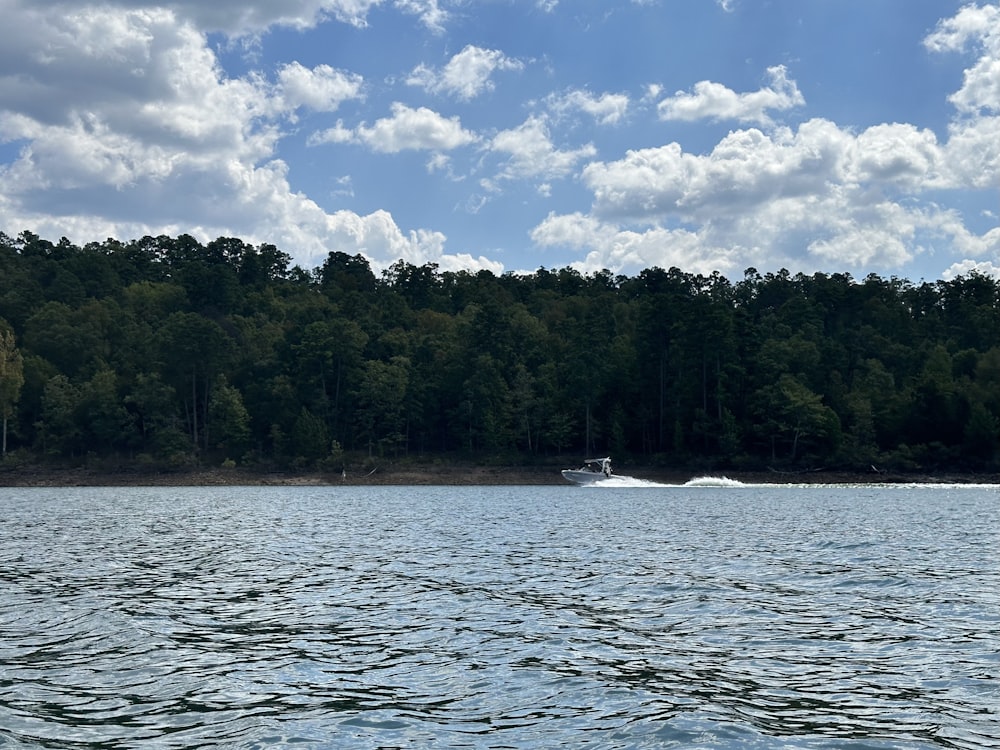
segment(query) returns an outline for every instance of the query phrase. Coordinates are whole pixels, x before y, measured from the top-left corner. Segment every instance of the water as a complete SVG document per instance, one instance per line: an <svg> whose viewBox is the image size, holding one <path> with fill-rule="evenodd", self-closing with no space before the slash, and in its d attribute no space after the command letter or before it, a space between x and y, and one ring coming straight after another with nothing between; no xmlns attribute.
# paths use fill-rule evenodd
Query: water
<svg viewBox="0 0 1000 750"><path fill-rule="evenodd" d="M0 748L337 748L984 748L1000 746L1000 489L988 487L631 487L623 479L604 487L140 488L0 489Z"/></svg>

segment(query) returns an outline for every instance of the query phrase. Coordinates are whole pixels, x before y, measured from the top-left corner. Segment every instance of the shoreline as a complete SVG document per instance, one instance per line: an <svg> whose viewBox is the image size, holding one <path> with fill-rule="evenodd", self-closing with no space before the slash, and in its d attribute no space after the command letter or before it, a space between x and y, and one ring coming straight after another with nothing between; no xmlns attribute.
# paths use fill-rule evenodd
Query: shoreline
<svg viewBox="0 0 1000 750"><path fill-rule="evenodd" d="M451 466L431 469L397 468L377 469L367 474L343 474L316 472L267 472L233 468L214 468L172 472L96 471L83 468L69 469L27 467L15 470L0 471L0 487L120 487L175 486L452 486L573 485L561 476L557 467ZM1000 484L1000 475L992 473L972 474L950 472L939 474L913 473L812 471L796 473L773 471L755 472L733 471L668 470L628 466L618 475L641 481L674 486L699 478L722 478L749 484Z"/></svg>

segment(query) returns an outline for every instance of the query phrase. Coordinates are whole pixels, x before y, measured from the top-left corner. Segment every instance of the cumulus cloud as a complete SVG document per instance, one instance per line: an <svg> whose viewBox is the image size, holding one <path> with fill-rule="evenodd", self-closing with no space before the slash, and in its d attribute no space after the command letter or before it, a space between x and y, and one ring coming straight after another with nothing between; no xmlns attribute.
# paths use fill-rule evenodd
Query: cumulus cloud
<svg viewBox="0 0 1000 750"><path fill-rule="evenodd" d="M988 4L981 6L971 2L959 10L955 16L941 20L933 32L925 38L924 45L931 51L938 52L962 50L971 43L982 43L996 51L997 47L1000 43L1000 7Z"/></svg>
<svg viewBox="0 0 1000 750"><path fill-rule="evenodd" d="M949 128L949 138L945 148L948 159L948 167L953 186L958 187L964 186L985 189L995 189L1000 182L1000 116L981 117L955 123Z"/></svg>
<svg viewBox="0 0 1000 750"><path fill-rule="evenodd" d="M113 1L99 6L67 7L0 0L9 36L0 56L0 141L23 143L18 155L0 166L0 207L6 226L86 242L97 238L189 233L205 241L230 234L291 249L296 262L308 266L320 263L331 247L364 253L377 268L401 259L477 268L496 268L490 260L445 254L443 233L425 229L401 230L388 212L379 211L363 216L346 210L327 215L313 200L290 188L287 165L275 155L283 121L293 119L298 108L329 112L364 94L362 77L323 64L309 69L295 61L276 68L272 81L260 73L241 78L226 78L200 29L191 22L200 13L239 13L240 4L175 2L173 8L116 8ZM400 107L387 119L350 135L386 152L408 148L446 149L475 140L456 123L431 112ZM283 11L305 18L313 14L362 14L375 3L355 2L293 2L252 4L252 12L272 23ZM248 15L219 27L253 26Z"/></svg>
<svg viewBox="0 0 1000 750"><path fill-rule="evenodd" d="M882 124L855 133L824 119L812 119L794 129L778 128L769 134L754 128L730 132L708 154L687 153L678 143L631 151L618 161L589 163L581 172L581 182L594 193L592 215L550 215L531 235L539 245L589 249L589 267L614 269L670 264L693 269L708 266L721 270L758 264L807 270L816 268L895 269L941 246L976 258L999 253L1000 229L980 236L970 232L956 213L916 200L925 191L967 186L968 173L953 164L957 147L952 141L942 147L933 132L907 124ZM985 151L963 144L964 150L994 159L1000 145Z"/></svg>
<svg viewBox="0 0 1000 750"><path fill-rule="evenodd" d="M943 172L949 168L935 134L929 129L920 130L909 124L882 124L866 129L855 138L845 159L845 178L853 183L883 184L910 191L946 185Z"/></svg>
<svg viewBox="0 0 1000 750"><path fill-rule="evenodd" d="M964 5L923 39L928 53L969 56L964 80L948 100L955 112L946 134L899 121L849 129L822 117L782 126L773 119L804 105L804 97L784 66L771 67L760 90L741 93L707 80L667 98L656 84L634 94L668 121L729 120L739 127L698 153L674 143L600 154L582 130L595 124L630 127L630 95L571 87L529 102L532 109L494 130L475 132L457 117L422 106L394 103L386 116L348 114L308 143L355 143L381 155L426 150L432 176L443 181L496 166L493 176L480 182L488 195L514 183L534 200L562 201L571 185L589 191L590 206L561 205L530 234L538 248L568 247L580 254L579 269L631 271L654 264L707 273L756 265L810 271L820 268L896 271L920 256L936 258L948 273L1000 268L1000 229L970 229L961 213L936 204L947 191L996 190L1000 174L1000 8L995 2ZM305 29L328 22L365 27L376 8L395 11L437 33L450 21L443 0L256 0L252 2L181 0L164 3L107 0L98 5L40 0L0 0L6 35L0 50L0 142L7 144L0 167L0 213L8 227L88 242L96 237L191 233L204 240L227 234L286 247L302 265L319 264L331 247L362 253L378 268L403 258L413 263L435 262L445 269L474 268L503 269L495 260L445 252L445 234L430 228L402 228L388 211L329 213L290 184L291 169L278 155L306 113L342 112L372 96L382 108L393 98L349 70L291 59L264 71L228 76L205 34L255 35L277 26ZM468 45L441 67L414 67L406 83L467 104L493 90L499 72L524 70L524 64L496 50ZM449 206L483 207L485 198L448 195ZM536 20L556 9L556 0L542 0L529 10ZM358 169L345 161L334 166L334 175ZM479 164L460 164L470 145Z"/></svg>
<svg viewBox="0 0 1000 750"><path fill-rule="evenodd" d="M149 2L137 3L133 0L103 0L101 7L117 13L135 9L137 5L149 8L156 6L169 9L178 16L209 32L220 32L235 36L258 34L276 26L281 26L304 30L328 20L332 20L362 28L367 26L369 13L378 6L389 5L404 13L417 17L421 24L434 31L440 31L448 20L448 13L440 7L438 0L255 0L251 3L244 0L171 0L159 3ZM25 0L4 0L5 5L24 7L42 4ZM60 3L45 2L51 7Z"/></svg>
<svg viewBox="0 0 1000 750"><path fill-rule="evenodd" d="M470 100L481 94L492 90L494 86L491 77L495 71L516 70L523 70L523 63L509 58L499 51L467 45L462 51L455 55L451 59L442 69L438 70L422 64L414 69L407 80L408 84L421 87L432 93L452 95L461 100Z"/></svg>
<svg viewBox="0 0 1000 750"><path fill-rule="evenodd" d="M823 190L825 185L840 179L844 153L850 137L830 122L816 119L803 124L797 132L782 128L770 136L757 129L734 131L721 140L711 153L703 156L687 153L677 142L655 148L631 151L621 160L614 162L593 162L582 171L582 180L595 194L594 209L599 214L643 220L653 220L675 214L698 220L709 220L721 211L729 213L754 209L762 204L782 197L811 194Z"/></svg>
<svg viewBox="0 0 1000 750"><path fill-rule="evenodd" d="M518 127L500 132L491 140L489 147L490 151L509 157L499 176L504 179L532 178L539 177L546 179L564 177L570 173L581 160L592 157L596 154L596 149L591 143L576 149L560 150L552 142L545 118L533 115Z"/></svg>
<svg viewBox="0 0 1000 750"><path fill-rule="evenodd" d="M337 70L328 65L320 65L308 70L297 61L281 66L278 72L279 88L280 96L285 109L292 110L304 106L316 111L335 111L342 102L360 97L363 81L361 76L343 71Z"/></svg>
<svg viewBox="0 0 1000 750"><path fill-rule="evenodd" d="M447 118L425 107L413 108L397 102L392 105L392 117L378 119L371 127L363 124L353 129L345 128L340 121L335 127L316 135L309 142L313 144L346 142L361 143L379 153L395 153L406 150L447 151L476 142L479 136L462 128L459 117Z"/></svg>
<svg viewBox="0 0 1000 750"><path fill-rule="evenodd" d="M629 97L625 94L618 94L606 93L596 96L584 89L575 89L564 93L550 95L546 102L550 110L557 117L563 117L572 112L579 111L591 116L594 120L603 125L612 125L621 121L626 115L629 104Z"/></svg>
<svg viewBox="0 0 1000 750"><path fill-rule="evenodd" d="M625 229L576 212L568 215L551 214L531 231L531 238L539 247L567 247L587 251L586 259L570 265L583 272L605 269L642 268L654 266L665 268L676 266L690 272L708 274L716 270L724 272L734 269L736 254L731 250L713 246L697 233L684 229L667 229L659 227L642 232Z"/></svg>
<svg viewBox="0 0 1000 750"><path fill-rule="evenodd" d="M719 83L704 81L696 82L691 93L679 91L674 96L662 100L657 107L662 120L694 121L703 119L726 120L769 125L772 121L768 111L785 111L805 104L805 100L794 81L789 79L784 64L766 69L770 85L755 92L738 93Z"/></svg>
<svg viewBox="0 0 1000 750"><path fill-rule="evenodd" d="M948 187L995 190L1000 181L1000 5L971 3L960 8L955 15L940 21L933 32L924 39L925 48L934 53L962 53L971 51L979 56L964 73L962 86L948 98L957 110L958 116L949 127L947 142L942 146ZM957 216L949 225L954 249L968 257L945 270L945 278L974 269L994 276L1000 260L1000 228L995 228L978 237L966 229ZM990 260L977 260L985 255L991 256Z"/></svg>
<svg viewBox="0 0 1000 750"><path fill-rule="evenodd" d="M421 22L429 29L436 32L442 32L450 14L439 6L438 0L395 0L396 7L420 18Z"/></svg>
<svg viewBox="0 0 1000 750"><path fill-rule="evenodd" d="M1000 183L1000 5L989 5L981 7L971 5L963 8L956 16L941 23L936 32L924 40L930 49L941 51L963 48L968 45L976 46L982 53L974 65L966 71L961 89L949 98L963 116L951 124L947 146L948 161L955 183L989 188Z"/></svg>
<svg viewBox="0 0 1000 750"><path fill-rule="evenodd" d="M367 25L367 16L372 9L383 4L387 0L256 0L252 2L237 0L215 0L208 2L201 0L170 0L166 2L136 2L132 0L105 0L98 5L112 16L139 9L151 10L155 8L168 9L176 16L208 32L220 32L232 35L256 34L277 25L306 30L328 19L361 27ZM20 15L24 10L35 10L47 15L51 10L71 6L81 7L81 3L65 3L47 0L4 0L2 4L7 10L5 17ZM396 0L396 6L414 5L407 0ZM413 8L409 12L419 13L421 9ZM433 9L427 9L427 13L433 18Z"/></svg>
<svg viewBox="0 0 1000 750"><path fill-rule="evenodd" d="M33 13L11 20L33 22L18 38L15 46L49 50L46 55L29 54L10 74L0 76L0 140L25 140L31 144L8 169L24 181L7 189L21 192L44 185L54 188L86 184L123 186L147 178L161 180L179 172L204 169L209 163L226 163L231 160L253 163L271 156L277 136L272 117L281 111L265 82L255 79L236 80L223 78L201 34L166 10L144 10L122 14L107 9L84 8L76 12ZM65 44L66 36L93 40L89 43Z"/></svg>
<svg viewBox="0 0 1000 750"><path fill-rule="evenodd" d="M946 280L952 280L959 276L967 276L972 273L976 273L995 278L1000 278L1000 263L989 261L976 261L967 259L949 266L942 274L942 278Z"/></svg>

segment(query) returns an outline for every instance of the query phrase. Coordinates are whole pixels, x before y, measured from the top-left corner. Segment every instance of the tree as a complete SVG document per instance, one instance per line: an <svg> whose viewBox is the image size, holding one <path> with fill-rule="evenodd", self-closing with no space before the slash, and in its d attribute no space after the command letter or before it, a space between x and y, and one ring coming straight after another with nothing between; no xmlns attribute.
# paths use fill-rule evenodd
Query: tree
<svg viewBox="0 0 1000 750"><path fill-rule="evenodd" d="M330 446L329 434L324 421L303 406L295 422L291 439L292 447L297 459L312 463L322 458L328 453Z"/></svg>
<svg viewBox="0 0 1000 750"><path fill-rule="evenodd" d="M209 410L209 419L212 425L213 440L218 448L226 453L227 457L242 456L249 447L250 435L250 417L245 407L239 390L229 384L224 375L219 374L212 389L213 396Z"/></svg>
<svg viewBox="0 0 1000 750"><path fill-rule="evenodd" d="M159 344L160 356L167 371L172 374L179 394L190 393L191 397L190 403L185 402L189 417L193 448L197 449L200 433L208 446L209 439L206 421L212 377L220 371L231 354L232 341L217 323L198 314L177 312L169 316L159 332ZM202 426L199 431L199 420Z"/></svg>
<svg viewBox="0 0 1000 750"><path fill-rule="evenodd" d="M177 422L176 409L177 394L174 388L164 382L158 373L138 373L125 400L125 405L133 417L142 449L148 451L148 446L159 443L159 439L162 434L175 427Z"/></svg>
<svg viewBox="0 0 1000 750"><path fill-rule="evenodd" d="M57 374L46 383L42 397L40 422L38 432L44 451L62 454L73 456L82 443L80 427L77 416L80 406L80 390L65 375Z"/></svg>
<svg viewBox="0 0 1000 750"><path fill-rule="evenodd" d="M837 444L840 436L840 423L834 411L822 403L822 397L812 391L797 378L786 373L778 378L777 382L761 391L758 406L763 434L770 439L772 447L772 458L776 457L774 446L776 440L781 439L789 441L789 459L794 462L799 458L799 446L805 439L827 440Z"/></svg>
<svg viewBox="0 0 1000 750"><path fill-rule="evenodd" d="M406 394L409 381L410 361L403 356L395 356L388 362L373 360L367 362L356 393L358 423L362 438L367 441L370 455L374 445L396 447L405 441L403 418Z"/></svg>
<svg viewBox="0 0 1000 750"><path fill-rule="evenodd" d="M80 388L80 421L89 443L112 449L115 445L123 443L127 437L131 423L130 416L118 395L115 373L105 366Z"/></svg>
<svg viewBox="0 0 1000 750"><path fill-rule="evenodd" d="M368 340L367 334L353 321L339 317L329 321L315 321L304 327L299 343L292 344L292 350L296 357L299 371L306 382L314 381L317 387L313 391L320 396L324 410L329 405L329 420L335 435L339 435L340 419L343 404L344 384L350 373L358 367L362 358L362 351ZM309 394L310 403L316 400L314 394Z"/></svg>
<svg viewBox="0 0 1000 750"><path fill-rule="evenodd" d="M8 421L13 414L13 408L17 404L24 381L23 368L23 358L15 343L13 332L8 329L5 321L0 320L0 416L2 416L2 455L7 456L7 443Z"/></svg>

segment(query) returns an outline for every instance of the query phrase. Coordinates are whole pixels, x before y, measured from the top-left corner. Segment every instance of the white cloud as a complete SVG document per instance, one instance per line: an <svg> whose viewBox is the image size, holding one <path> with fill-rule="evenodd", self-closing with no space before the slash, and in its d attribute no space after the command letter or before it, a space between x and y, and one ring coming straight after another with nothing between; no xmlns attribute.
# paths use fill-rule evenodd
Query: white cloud
<svg viewBox="0 0 1000 750"><path fill-rule="evenodd" d="M373 8L383 4L386 0L255 0L251 2L236 0L215 0L208 2L201 0L180 0L137 2L133 0L105 0L99 6L110 13L119 14L135 10L140 6L151 9L156 8L170 9L177 17L185 19L207 32L221 32L232 35L256 34L275 26L285 26L298 29L308 29L327 19L362 27L367 25L367 15ZM15 6L42 5L27 0L4 0L4 5ZM61 3L45 3L51 7L59 7ZM407 0L397 0L397 5L405 5Z"/></svg>
<svg viewBox="0 0 1000 750"><path fill-rule="evenodd" d="M938 210L933 213L933 225L938 235L947 239L950 249L956 254L961 254L975 258L990 256L1000 261L1000 226L987 231L982 235L977 235L967 229L961 217L957 212L950 210Z"/></svg>
<svg viewBox="0 0 1000 750"><path fill-rule="evenodd" d="M410 14L418 16L423 24L429 29L436 32L442 32L446 21L450 15L438 5L438 0L395 0L395 6Z"/></svg>
<svg viewBox="0 0 1000 750"><path fill-rule="evenodd" d="M688 154L676 142L657 148L630 151L620 162L593 162L582 171L583 182L595 193L595 209L598 213L642 220L674 215L708 221L718 214L749 210L776 198L821 192L827 183L841 179L840 171L850 136L826 120L812 120L802 124L797 132L781 128L770 137L757 129L730 132L707 156Z"/></svg>
<svg viewBox="0 0 1000 750"><path fill-rule="evenodd" d="M594 156L597 150L591 143L576 149L562 150L557 149L551 140L549 130L544 117L532 116L516 128L500 132L492 140L489 146L491 151L510 156L499 176L504 179L510 179L540 177L549 179L567 176L580 160Z"/></svg>
<svg viewBox="0 0 1000 750"><path fill-rule="evenodd" d="M806 103L794 80L788 79L786 66L780 65L766 69L770 85L755 92L738 93L721 84L709 81L696 82L692 93L680 92L660 102L658 108L661 119L691 121L703 119L729 120L766 125L772 123L768 111L785 111Z"/></svg>
<svg viewBox="0 0 1000 750"><path fill-rule="evenodd" d="M976 114L980 112L1000 112L1000 5L979 6L971 4L962 8L955 16L941 21L933 33L924 39L926 48L935 52L961 52L972 46L982 54L974 65L965 71L962 87L949 98L961 114Z"/></svg>
<svg viewBox="0 0 1000 750"><path fill-rule="evenodd" d="M948 98L960 115L949 125L948 140L943 146L943 169L948 187L960 189L979 189L995 191L1000 182L1000 5L971 3L962 7L954 16L940 21L935 30L924 39L925 48L933 52L965 52L971 49L980 55L973 65L965 70L962 87ZM1000 260L1000 229L995 228L980 236L970 233L959 218L955 217L948 226L953 252L966 254L966 259L951 266L945 273L958 273L975 267L988 273ZM985 255L993 256L991 261L975 260Z"/></svg>
<svg viewBox="0 0 1000 750"><path fill-rule="evenodd" d="M343 120L337 120L334 126L325 130L317 132L309 136L306 143L311 146L315 146L327 143L349 143L358 142L354 130L344 126Z"/></svg>
<svg viewBox="0 0 1000 750"><path fill-rule="evenodd" d="M809 253L822 261L825 266L835 268L839 267L862 268L878 267L887 268L897 267L913 259L914 255L912 245L917 227L910 216L900 212L899 221L882 225L869 222L861 223L855 220L841 222L827 220L826 226L816 228L821 231L826 230L827 237L810 242L807 247ZM898 207L893 204L884 204L872 213L878 215L898 213Z"/></svg>
<svg viewBox="0 0 1000 750"><path fill-rule="evenodd" d="M342 210L327 214L308 198L290 193L281 179L274 181L263 180L246 186L246 210L252 211L261 206L267 207L267 213L256 220L257 231L251 241L267 241L284 248L296 248L296 261L312 268L321 264L330 250L335 248L350 254L360 253L367 258L376 270L385 269L400 258L417 266L433 261L443 268L460 267L478 269L495 267L485 260L468 258L450 255L443 252L446 238L443 233L425 229L402 231L388 211L378 210L366 215L360 215L352 211ZM214 231L207 234L208 239L221 235Z"/></svg>
<svg viewBox="0 0 1000 750"><path fill-rule="evenodd" d="M969 167L962 167L961 152L992 160L1000 157L1000 119L989 131L980 124L959 148L957 131L944 148L933 133L907 124L882 124L855 134L826 120L813 119L795 129L779 128L769 135L757 129L730 132L708 155L687 154L678 143L628 152L619 162L593 162L582 169L582 181L594 194L592 215L549 216L531 235L541 247L557 245L589 249L587 264L591 270L606 267L616 271L668 264L694 269L708 264L720 270L759 264L796 270L835 269L895 269L942 248L971 257L1000 256L1000 229L981 236L969 232L958 214L919 200L924 191L968 187ZM994 135L989 148L984 141Z"/></svg>
<svg viewBox="0 0 1000 750"><path fill-rule="evenodd" d="M23 141L19 156L0 166L0 207L6 226L85 243L97 237L191 234L206 242L219 236L240 236L249 242L271 242L294 253L294 261L308 267L321 263L331 247L365 254L377 268L403 258L415 263L436 262L445 267L497 268L490 260L444 254L444 234L426 229L401 230L386 210L362 216L346 210L327 215L313 200L291 189L285 163L275 157L276 145L283 136L278 125L302 106L321 111L335 110L344 100L361 97L361 78L322 64L310 70L295 62L276 69L274 84L258 74L235 80L224 75L203 34L180 15L164 9L119 10L110 5L72 9L0 0L10 37L0 51L0 85L0 141ZM391 118L347 134L380 149L425 148L445 149L476 140L456 123L428 111L398 107ZM301 12L307 3L280 5ZM257 3L255 12L267 12L268 5ZM347 12L350 4L338 3L335 8ZM221 13L225 4L206 4ZM372 4L355 3L359 12Z"/></svg>
<svg viewBox="0 0 1000 750"><path fill-rule="evenodd" d="M942 274L942 278L946 280L951 280L959 276L967 276L973 272L1000 280L1000 263L985 261L964 260L948 267Z"/></svg>
<svg viewBox="0 0 1000 750"><path fill-rule="evenodd" d="M942 171L949 168L935 134L929 130L918 130L915 126L907 124L883 124L869 128L858 135L846 155L845 178L849 181L857 183L877 183L902 189L917 190L946 185Z"/></svg>
<svg viewBox="0 0 1000 750"><path fill-rule="evenodd" d="M43 186L67 188L87 184L121 186L147 179L164 180L177 173L235 160L252 163L271 156L278 135L271 118L281 114L280 104L269 95L269 87L258 79L227 79L221 76L213 54L205 48L203 36L165 10L122 12L85 8L73 13L51 11L50 16L34 12L9 19L20 28L16 46L46 53L26 55L11 73L0 77L0 140L27 140L31 145L4 171L18 174L21 181L4 189L18 193ZM67 44L67 38L91 40L77 45Z"/></svg>
<svg viewBox="0 0 1000 750"><path fill-rule="evenodd" d="M476 142L479 138L475 134L462 128L458 117L447 118L425 107L415 109L397 102L392 105L392 117L378 119L370 128L363 124L352 130L345 128L341 121L333 128L316 135L309 140L312 145L325 142L350 142L363 143L374 151L384 153L395 153L405 150L447 151Z"/></svg>
<svg viewBox="0 0 1000 750"><path fill-rule="evenodd" d="M103 0L101 7L117 14L135 9L137 5L149 8L168 8L179 17L187 20L206 32L222 32L234 36L257 34L279 25L301 30L309 29L329 19L361 28L368 26L368 16L373 9L383 5L389 5L406 14L416 16L425 27L433 31L440 31L448 19L448 13L439 6L438 0L346 0L214 0L170 0L158 3L153 0L138 3L133 0ZM25 7L41 3L30 3L26 0L4 0L3 5ZM47 3L51 8L59 4Z"/></svg>
<svg viewBox="0 0 1000 750"><path fill-rule="evenodd" d="M637 94L658 101L661 118L691 121L706 118L746 123L704 152L694 153L675 143L601 157L593 144L563 140L585 118L602 125L628 125L629 96L570 87L543 100L550 116L531 115L519 126L482 138L459 120L424 107L395 104L387 117L349 128L342 120L308 142L356 143L383 154L424 149L435 180L452 180L484 167L461 165L462 147L479 144L482 160L500 159L494 178L481 181L483 195L470 196L467 210L473 212L511 180L531 180L526 200L561 200L568 191L555 182L577 172L594 199L589 209L549 215L531 234L539 247L565 246L583 251L578 268L634 271L653 264L706 272L751 266L895 271L918 257L932 258L951 273L1000 267L1000 229L971 231L960 213L936 205L946 191L996 190L1000 182L1000 5L966 4L924 39L926 50L970 55L964 81L949 99L956 111L946 137L908 123L882 123L857 132L820 118L780 128L770 118L804 104L804 98L783 66L770 67L765 86L744 94L707 80L666 100L656 84ZM205 240L228 234L289 249L304 266L320 262L331 247L364 253L377 268L402 258L414 263L436 262L443 268L501 268L488 258L445 254L445 234L426 228L400 228L388 211L328 213L289 184L289 167L276 155L299 111L334 112L370 94L361 76L323 64L311 68L292 60L268 70L230 78L209 46L205 33L260 34L277 25L305 29L329 20L364 27L377 7L410 15L410 22L438 32L449 20L443 0L258 0L254 2L175 0L168 5L120 0L91 5L40 0L0 0L6 35L0 50L0 142L8 143L0 170L0 213L8 227L87 242L97 237L191 233ZM408 81L431 92L470 101L491 90L499 72L523 69L523 64L496 51L469 45L440 68L417 67ZM533 5L535 19L557 6L550 0ZM346 161L333 166L333 175L364 168ZM332 186L349 195L350 180Z"/></svg>
<svg viewBox="0 0 1000 750"><path fill-rule="evenodd" d="M369 259L375 269L384 269L400 259L417 266L435 262L443 271L472 270L488 270L498 274L503 272L503 265L480 256L475 258L468 254L448 254L444 252L445 237L442 233L422 229L403 233L387 211L380 210L363 217L349 211L338 211L331 215L322 215L323 229L311 232L320 240L314 260L316 266L324 259L329 248L338 248L351 253L359 252Z"/></svg>
<svg viewBox="0 0 1000 750"><path fill-rule="evenodd" d="M984 42L995 50L1000 42L1000 7L988 4L981 6L971 3L961 8L955 16L940 21L934 31L924 39L924 45L933 52L961 51L971 42Z"/></svg>
<svg viewBox="0 0 1000 750"><path fill-rule="evenodd" d="M603 125L612 125L621 121L626 115L629 104L629 97L625 94L604 93L598 97L583 89L576 89L558 95L554 94L549 96L546 101L550 110L558 117L564 116L573 111L580 111L594 118L594 120Z"/></svg>
<svg viewBox="0 0 1000 750"><path fill-rule="evenodd" d="M280 95L286 109L293 110L303 105L317 111L334 111L346 100L360 98L363 80L360 76L335 69L328 65L321 65L309 70L296 61L281 67L278 73Z"/></svg>
<svg viewBox="0 0 1000 750"><path fill-rule="evenodd" d="M640 230L577 213L564 216L551 215L533 230L531 237L540 247L564 247L587 250L586 261L578 266L586 272L606 268L616 272L633 272L650 266L677 267L696 273L729 273L754 266L812 272L818 267L831 270L858 269L893 269L909 261L925 249L913 242L917 235L934 231L934 218L905 210L890 202L860 208L846 195L832 195L821 198L788 198L766 204L759 212L733 214L725 220L688 226L671 226L657 222Z"/></svg>
<svg viewBox="0 0 1000 750"><path fill-rule="evenodd" d="M523 70L523 63L509 58L499 51L468 45L452 58L441 70L436 70L425 65L421 65L414 69L407 80L407 84L419 86L432 93L452 95L462 100L470 100L483 93L492 90L494 86L491 77L495 71L514 70Z"/></svg>
<svg viewBox="0 0 1000 750"><path fill-rule="evenodd" d="M733 270L737 255L730 250L712 246L696 233L683 229L656 228L643 232L630 231L578 213L566 215L551 214L531 232L531 238L539 247L566 247L588 251L584 261L571 264L583 273L606 269L616 271L657 266L664 268L675 266L690 272L708 274L716 270L723 272Z"/></svg>
<svg viewBox="0 0 1000 750"><path fill-rule="evenodd" d="M983 189L995 189L1000 182L1000 116L975 118L969 121L961 121L954 124L949 128L949 138L945 148L952 185L956 187L973 187Z"/></svg>

